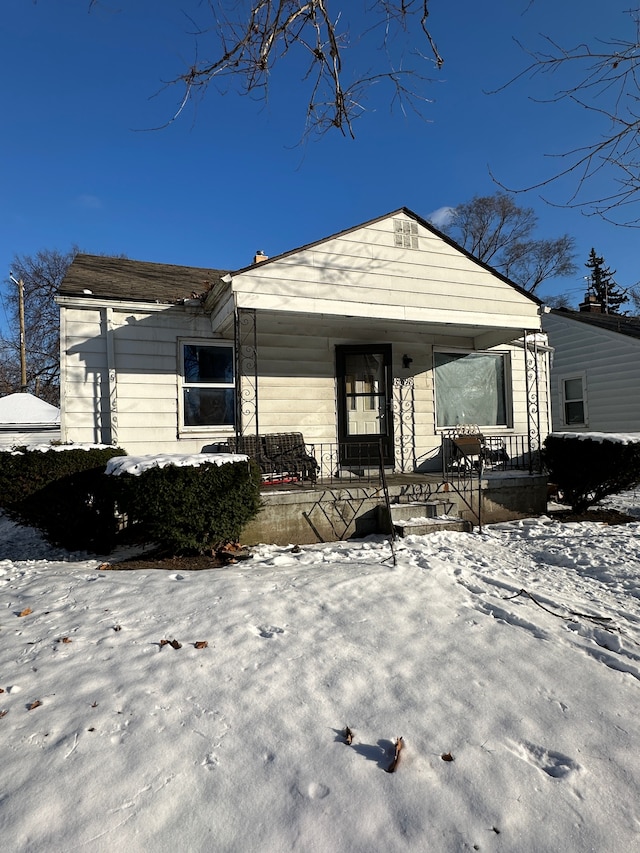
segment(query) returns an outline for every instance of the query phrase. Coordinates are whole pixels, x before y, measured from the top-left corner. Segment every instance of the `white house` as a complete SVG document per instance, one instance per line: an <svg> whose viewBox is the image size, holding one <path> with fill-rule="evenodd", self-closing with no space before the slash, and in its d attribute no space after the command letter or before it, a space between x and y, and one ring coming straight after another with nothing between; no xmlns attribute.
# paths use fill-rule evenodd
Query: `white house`
<svg viewBox="0 0 640 853"><path fill-rule="evenodd" d="M554 351L551 374L551 397L553 431L600 432L640 432L640 319L601 313L601 305L585 299L580 311L555 309L544 316L543 325Z"/></svg>
<svg viewBox="0 0 640 853"><path fill-rule="evenodd" d="M41 443L45 444L54 441L60 440L60 409L40 399L29 393L23 392L10 394L0 398L0 446L7 447Z"/></svg>
<svg viewBox="0 0 640 853"><path fill-rule="evenodd" d="M131 453L202 451L234 435L301 432L308 444L339 445L343 463L359 448L383 444L385 463L396 471L425 471L439 468L442 434L463 424L474 424L493 436L524 437L536 447L548 430L547 355L540 346L541 314L540 301L476 259L406 207L271 259L259 254L251 265L236 271L182 267L79 254L60 288L62 437L66 441L118 444Z"/></svg>

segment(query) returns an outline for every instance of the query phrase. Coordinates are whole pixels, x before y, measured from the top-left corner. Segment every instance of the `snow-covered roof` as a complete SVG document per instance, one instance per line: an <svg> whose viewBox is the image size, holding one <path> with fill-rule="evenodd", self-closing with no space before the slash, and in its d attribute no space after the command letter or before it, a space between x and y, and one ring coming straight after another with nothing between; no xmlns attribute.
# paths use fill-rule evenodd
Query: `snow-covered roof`
<svg viewBox="0 0 640 853"><path fill-rule="evenodd" d="M60 421L60 409L40 399L29 393L14 393L0 398L0 428L8 426L25 425L41 425L46 424L57 425Z"/></svg>

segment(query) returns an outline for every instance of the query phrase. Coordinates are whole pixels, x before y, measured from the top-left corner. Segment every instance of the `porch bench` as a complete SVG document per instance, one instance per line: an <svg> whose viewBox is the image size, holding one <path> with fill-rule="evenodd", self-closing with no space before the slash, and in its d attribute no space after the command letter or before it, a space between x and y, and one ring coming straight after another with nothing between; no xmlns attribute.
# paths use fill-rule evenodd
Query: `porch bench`
<svg viewBox="0 0 640 853"><path fill-rule="evenodd" d="M228 447L232 452L243 453L255 460L259 467L265 484L303 480L316 481L319 466L314 456L308 453L302 432L282 433L240 436L228 439Z"/></svg>
<svg viewBox="0 0 640 853"><path fill-rule="evenodd" d="M319 468L316 458L307 452L306 444L302 433L298 432L286 433L266 434L264 437L266 457L276 466L277 471L287 471L298 474L304 480L315 482Z"/></svg>

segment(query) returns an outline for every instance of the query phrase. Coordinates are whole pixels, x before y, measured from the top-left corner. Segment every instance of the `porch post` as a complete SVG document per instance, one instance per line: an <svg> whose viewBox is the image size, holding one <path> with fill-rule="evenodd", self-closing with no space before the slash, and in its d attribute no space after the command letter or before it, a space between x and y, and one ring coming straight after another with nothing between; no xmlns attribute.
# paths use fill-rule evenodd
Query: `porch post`
<svg viewBox="0 0 640 853"><path fill-rule="evenodd" d="M404 472L414 472L416 467L415 434L415 418L414 377L401 378L394 376L393 383L394 398L393 403L395 419L394 436L396 470L399 462L399 471Z"/></svg>
<svg viewBox="0 0 640 853"><path fill-rule="evenodd" d="M235 361L236 421L235 425L236 439L243 435L254 434L259 436L258 395L257 322L255 309L244 309L236 307L234 318Z"/></svg>
<svg viewBox="0 0 640 853"><path fill-rule="evenodd" d="M539 389L539 367L537 345L537 338L534 334L531 350L527 338L528 333L525 329L523 334L524 342L524 349L527 413L527 439L529 462L529 473L533 473L534 467L533 459L536 455L536 472L541 473L540 420Z"/></svg>

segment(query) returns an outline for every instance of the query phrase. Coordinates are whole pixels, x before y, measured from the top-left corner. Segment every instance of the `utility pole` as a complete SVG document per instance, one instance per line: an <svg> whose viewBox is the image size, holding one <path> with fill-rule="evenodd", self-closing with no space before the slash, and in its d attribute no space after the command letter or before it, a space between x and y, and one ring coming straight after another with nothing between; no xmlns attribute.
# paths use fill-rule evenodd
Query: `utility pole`
<svg viewBox="0 0 640 853"><path fill-rule="evenodd" d="M11 272L8 277L17 285L18 289L19 321L20 347L21 383L21 393L27 393L26 354L25 331L24 298L24 283L22 279L16 280Z"/></svg>

